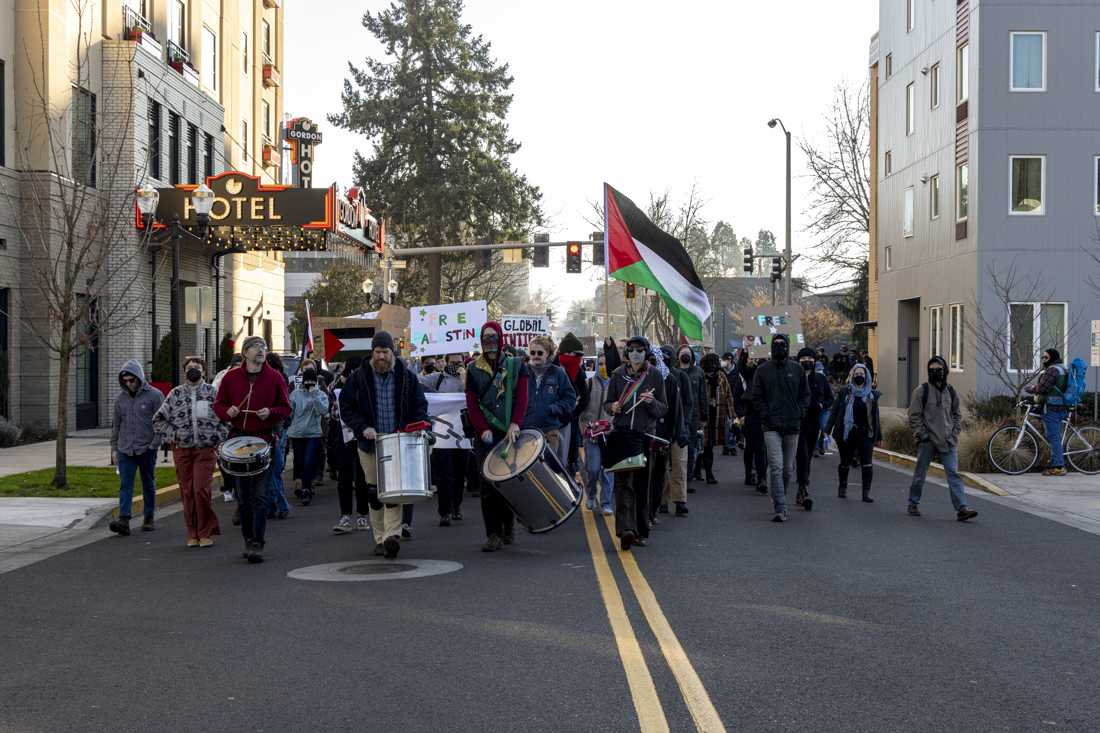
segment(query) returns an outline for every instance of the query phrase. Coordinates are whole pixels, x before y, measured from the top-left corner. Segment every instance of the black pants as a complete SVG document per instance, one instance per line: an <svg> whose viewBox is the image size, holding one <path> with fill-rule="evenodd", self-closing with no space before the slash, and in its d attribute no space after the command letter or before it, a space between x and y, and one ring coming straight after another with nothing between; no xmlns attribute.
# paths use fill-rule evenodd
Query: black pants
<svg viewBox="0 0 1100 733"><path fill-rule="evenodd" d="M483 520L487 538L496 535L502 537L512 534L514 530L515 516L511 507L493 484L482 476L479 470L480 484L480 497ZM493 439L491 445L487 445L479 438L475 440L475 452L479 469L491 449L504 438L504 432L493 431Z"/></svg>
<svg viewBox="0 0 1100 733"><path fill-rule="evenodd" d="M447 517L460 511L467 476L469 451L458 448L433 449L431 458L433 477L437 490L437 502L438 512L441 517Z"/></svg>
<svg viewBox="0 0 1100 733"><path fill-rule="evenodd" d="M703 449L701 460L703 469L707 478L713 477L714 451L713 444L706 444Z"/></svg>
<svg viewBox="0 0 1100 733"><path fill-rule="evenodd" d="M750 413L745 418L744 427L745 447L743 455L746 477L754 474L758 481L766 480L767 473L767 458L761 421L757 415Z"/></svg>
<svg viewBox="0 0 1100 733"><path fill-rule="evenodd" d="M801 422L797 452L797 484L800 489L804 489L809 486L810 472L814 453L817 447L817 443L820 430L820 411L812 409L807 411Z"/></svg>
<svg viewBox="0 0 1100 733"><path fill-rule="evenodd" d="M271 470L269 468L262 473L254 476L243 477L229 476L223 473L223 478L234 490L240 509L241 531L245 540L264 543L267 517L271 503L270 490Z"/></svg>
<svg viewBox="0 0 1100 733"><path fill-rule="evenodd" d="M351 515L353 510L353 493L355 507L360 515L368 515L368 490L361 464L359 460L357 442L353 441L340 446L339 450L333 452L332 457L337 469L338 483L337 487L340 511L341 515Z"/></svg>
<svg viewBox="0 0 1100 733"><path fill-rule="evenodd" d="M649 453L647 470L649 474L648 479L648 499L647 503L648 511L646 517L647 521L655 517L662 498L668 477L669 448L663 448ZM646 523L646 533L642 536L648 536L648 523Z"/></svg>
<svg viewBox="0 0 1100 733"><path fill-rule="evenodd" d="M840 460L838 471L839 486L843 488L847 486L848 475L850 466L856 462L861 468L862 487L865 492L870 490L873 478L873 442L865 431L853 427L847 440L838 441L838 448Z"/></svg>
<svg viewBox="0 0 1100 733"><path fill-rule="evenodd" d="M620 538L627 531L641 537L648 537L649 472L648 468L628 471L619 471L614 474L614 489L616 533Z"/></svg>

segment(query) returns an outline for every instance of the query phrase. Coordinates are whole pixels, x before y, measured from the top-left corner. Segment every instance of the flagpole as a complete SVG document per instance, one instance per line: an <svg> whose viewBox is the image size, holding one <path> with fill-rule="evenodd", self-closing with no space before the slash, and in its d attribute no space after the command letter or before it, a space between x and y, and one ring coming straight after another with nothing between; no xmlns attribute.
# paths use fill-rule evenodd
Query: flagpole
<svg viewBox="0 0 1100 733"><path fill-rule="evenodd" d="M609 272L611 253L608 220L608 198L607 185L605 182L604 199L605 225L604 228L604 299L604 322L605 338L611 338L610 319Z"/></svg>

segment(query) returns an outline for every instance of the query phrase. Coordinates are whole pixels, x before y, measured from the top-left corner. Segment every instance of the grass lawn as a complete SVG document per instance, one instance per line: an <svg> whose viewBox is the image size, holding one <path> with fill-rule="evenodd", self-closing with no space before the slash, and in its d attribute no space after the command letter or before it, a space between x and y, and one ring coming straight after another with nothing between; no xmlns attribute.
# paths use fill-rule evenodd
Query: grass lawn
<svg viewBox="0 0 1100 733"><path fill-rule="evenodd" d="M53 476L53 468L27 472L0 477L0 497L96 498L114 498L118 496L119 478L115 471L115 467L68 467L67 474L69 488L62 491L55 488L50 484ZM156 487L159 489L176 483L175 471L173 467L156 467ZM135 479L135 496L141 496L140 474Z"/></svg>

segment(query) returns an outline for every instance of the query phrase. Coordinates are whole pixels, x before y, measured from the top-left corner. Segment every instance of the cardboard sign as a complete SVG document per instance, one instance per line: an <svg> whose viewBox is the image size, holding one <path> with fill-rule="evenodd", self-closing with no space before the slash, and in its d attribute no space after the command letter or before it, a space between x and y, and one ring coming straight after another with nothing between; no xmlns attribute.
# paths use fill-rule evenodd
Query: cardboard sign
<svg viewBox="0 0 1100 733"><path fill-rule="evenodd" d="M771 354L770 347L772 336L779 333L787 334L790 339L790 353L792 357L806 345L801 326L801 306L747 307L742 312L741 347L748 349L750 358L769 358Z"/></svg>
<svg viewBox="0 0 1100 733"><path fill-rule="evenodd" d="M503 345L526 349L533 337L549 333L549 324L546 315L504 315L500 321L503 331Z"/></svg>
<svg viewBox="0 0 1100 733"><path fill-rule="evenodd" d="M480 349L480 329L487 319L487 303L483 300L460 303L418 306L410 309L410 354L415 357L442 355L450 353L466 353Z"/></svg>

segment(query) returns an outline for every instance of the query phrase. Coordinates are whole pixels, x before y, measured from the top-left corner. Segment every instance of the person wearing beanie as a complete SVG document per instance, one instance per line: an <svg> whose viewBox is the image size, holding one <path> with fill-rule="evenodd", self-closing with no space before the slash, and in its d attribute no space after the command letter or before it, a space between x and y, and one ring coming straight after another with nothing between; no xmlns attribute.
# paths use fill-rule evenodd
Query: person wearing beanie
<svg viewBox="0 0 1100 733"><path fill-rule="evenodd" d="M735 415L732 394L728 377L721 369L718 355L712 352L703 355L702 364L706 393L702 464L707 484L718 484L717 479L714 474L714 447L725 442L726 423Z"/></svg>
<svg viewBox="0 0 1100 733"><path fill-rule="evenodd" d="M916 464L910 488L907 512L910 516L921 516L919 505L928 467L937 454L946 475L950 496L958 521L967 521L977 516L977 512L968 507L962 479L958 471L957 441L963 423L958 394L947 381L948 367L944 359L938 355L932 357L927 364L928 381L916 388L911 397L908 412L908 423L918 443Z"/></svg>
<svg viewBox="0 0 1100 733"><path fill-rule="evenodd" d="M428 420L427 403L422 386L416 376L396 354L393 337L384 330L373 334L371 358L352 374L339 396L340 413L344 422L350 427L358 442L359 459L371 499L369 513L375 543L375 554L394 560L399 554L403 514L401 505L383 505L377 498L378 475L375 443L378 436L398 432L410 424Z"/></svg>
<svg viewBox="0 0 1100 733"><path fill-rule="evenodd" d="M658 509L658 513L669 513L669 501L674 505L676 516L685 517L688 513L687 501L688 485L688 447L691 441L691 428L689 418L693 412L692 383L685 370L675 368L676 352L672 346L661 346L661 351L665 362L676 382L680 416L681 431L669 446L669 471ZM672 410L672 401L670 396L668 409Z"/></svg>
<svg viewBox="0 0 1100 733"><path fill-rule="evenodd" d="M480 330L481 354L468 366L465 389L467 412L476 434L474 441L476 461L480 467L492 448L507 437L515 441L527 410L528 398L528 372L519 358L504 356L502 349L502 327L497 321L487 321ZM481 483L480 496L487 539L482 548L484 552L497 551L514 542L514 514L506 501L493 484L479 472Z"/></svg>
<svg viewBox="0 0 1100 733"><path fill-rule="evenodd" d="M691 411L685 415L690 440L688 454L688 472L689 480L702 481L700 460L702 448L701 432L706 422L708 401L703 370L696 363L695 353L689 345L685 344L679 347L677 354L677 367L685 372L691 382L690 392L692 403ZM694 489L689 487L688 492L693 493Z"/></svg>
<svg viewBox="0 0 1100 733"><path fill-rule="evenodd" d="M690 382L681 370L673 369L674 351L668 346L660 348L660 357L666 368L664 380L668 409L658 420L655 435L668 443L653 441L648 456L652 463L649 467L649 494L648 498L649 522L654 524L658 522L657 513L667 513L671 494L669 475L669 459L672 446L677 445L686 446L688 438L683 419L684 414L682 388L689 388ZM685 495L679 494L674 498L676 515L684 518L688 513ZM648 527L639 533L644 537L648 537Z"/></svg>
<svg viewBox="0 0 1100 733"><path fill-rule="evenodd" d="M1025 387L1025 391L1033 396L1043 407L1042 420L1047 441L1050 446L1050 463L1043 476L1064 476L1066 472L1064 465L1064 454L1061 437L1063 421L1066 417L1067 409L1060 397L1067 390L1069 374L1058 350L1054 348L1048 348L1041 354L1041 362L1043 370L1035 384Z"/></svg>
<svg viewBox="0 0 1100 733"><path fill-rule="evenodd" d="M810 473L813 456L816 451L821 430L821 416L827 413L834 400L832 389L826 377L815 371L815 353L812 349L805 347L798 351L798 361L808 385L809 391L809 406L802 419L797 452L797 479L798 489L795 503L807 511L812 511L813 501L809 494Z"/></svg>
<svg viewBox="0 0 1100 733"><path fill-rule="evenodd" d="M580 415L588 401L588 379L583 367L584 349L582 342L570 331L561 341L553 358L552 363L562 368L568 377L576 397L576 402L569 421L562 429L562 435L567 447L565 464L571 475L577 473L579 467L579 450L582 440L579 421Z"/></svg>
<svg viewBox="0 0 1100 733"><path fill-rule="evenodd" d="M789 356L790 341L786 334L774 334L770 344L771 358L758 367L754 376L752 394L753 407L760 412L768 463L769 489L773 505L773 522L784 522L789 519L786 500L786 488L791 476L795 471L796 456L802 419L809 405L809 386L801 368Z"/></svg>
<svg viewBox="0 0 1100 733"><path fill-rule="evenodd" d="M358 355L349 358L334 384L330 419L338 438L333 449L333 458L337 471L337 491L340 516L332 531L337 534L346 534L354 531L371 532L369 511L370 505L366 477L359 459L358 444L354 431L343 419L339 402L343 389L361 366L363 361ZM354 525L352 521L353 508L357 514Z"/></svg>
<svg viewBox="0 0 1100 733"><path fill-rule="evenodd" d="M839 455L838 476L838 498L847 498L847 483L850 466L856 462L861 468L862 502L874 503L870 495L873 476L873 445L882 440L881 425L878 401L881 394L873 388L870 368L858 362L851 370L846 385L841 390L830 414L826 429L837 441Z"/></svg>

